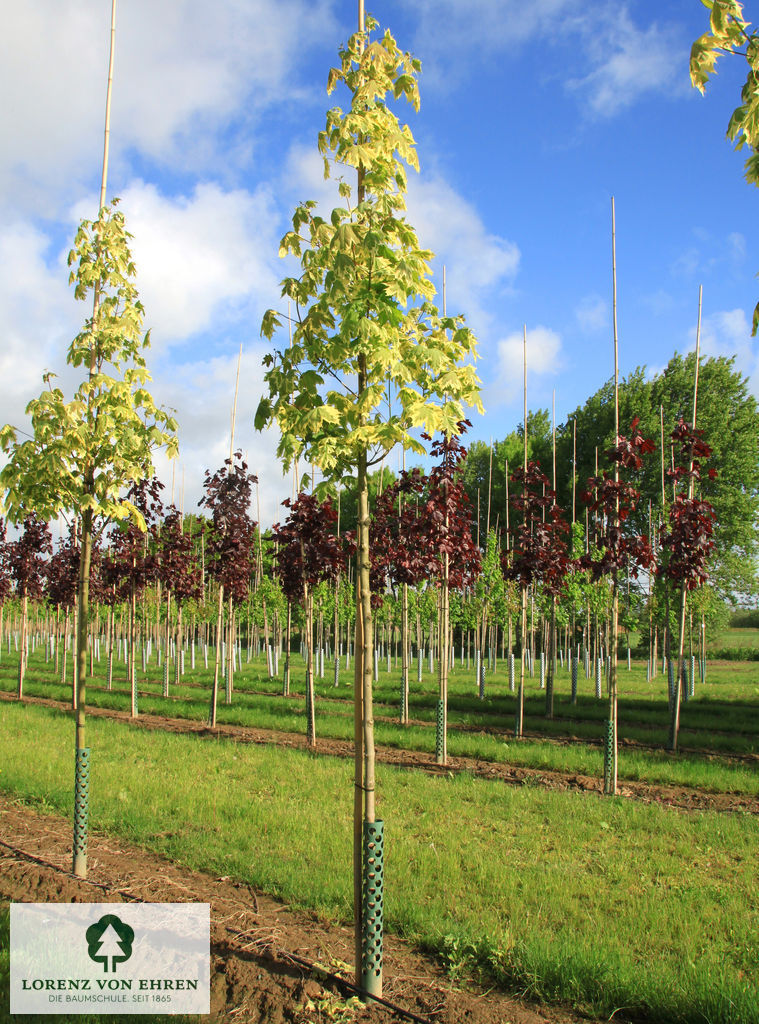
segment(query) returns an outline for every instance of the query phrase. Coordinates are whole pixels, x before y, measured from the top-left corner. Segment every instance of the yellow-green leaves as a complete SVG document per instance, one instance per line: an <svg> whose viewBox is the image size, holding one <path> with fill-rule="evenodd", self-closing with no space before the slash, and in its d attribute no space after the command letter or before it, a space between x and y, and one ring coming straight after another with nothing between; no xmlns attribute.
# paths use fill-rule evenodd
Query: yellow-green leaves
<svg viewBox="0 0 759 1024"><path fill-rule="evenodd" d="M754 151L744 164L744 174L749 184L759 185L759 83L759 33L750 31L750 23L743 18L743 4L738 0L701 0L710 13L710 30L693 43L690 59L690 73L692 85L702 93L710 74L716 73L716 59L724 53L739 53L745 57L750 68L741 94L742 104L733 111L728 124L727 136L739 150L745 145ZM752 336L756 335L759 324L759 303L753 313Z"/></svg>
<svg viewBox="0 0 759 1024"><path fill-rule="evenodd" d="M19 443L11 426L0 428L0 446L11 458L0 474L0 489L4 492L3 509L10 520L19 521L31 510L48 519L65 510L76 515L89 508L94 515L117 519L132 517L139 526L142 517L121 495L132 483L152 474L152 454L156 447L165 447L170 458L177 454L176 423L168 413L158 408L145 385L150 379L142 352L149 345L149 332L143 335L143 313L134 282L135 272L122 213L104 206L97 221L81 223L69 259L77 299L93 298L93 314L69 347L67 363L87 368L87 375L68 403L60 389L49 387L26 407L32 422L33 437Z"/></svg>
<svg viewBox="0 0 759 1024"><path fill-rule="evenodd" d="M301 273L282 282L282 293L297 304L291 338L264 358L269 393L259 403L254 423L259 430L276 419L281 435L278 453L288 467L298 457L317 464L328 478L351 473L361 452L378 459L398 443L419 453L424 449L409 433L415 429L452 434L471 406L482 411L474 366L477 343L461 317L441 318L430 301L436 292L430 278L431 252L421 248L413 227L404 219L407 166L418 168L413 135L388 107L388 100L404 98L417 107L419 62L400 50L389 32L379 40L368 39L373 22L364 36L356 34L340 52L340 64L329 72L328 92L343 84L350 94L350 109L331 108L317 143L328 173L337 165L340 197L349 203L336 207L326 219L315 214L315 202L301 203L294 212L291 231L283 237L279 253L299 256ZM283 316L269 309L263 317L261 333L272 340L283 322ZM350 203L354 190L340 177L341 165L361 170L356 205Z"/></svg>

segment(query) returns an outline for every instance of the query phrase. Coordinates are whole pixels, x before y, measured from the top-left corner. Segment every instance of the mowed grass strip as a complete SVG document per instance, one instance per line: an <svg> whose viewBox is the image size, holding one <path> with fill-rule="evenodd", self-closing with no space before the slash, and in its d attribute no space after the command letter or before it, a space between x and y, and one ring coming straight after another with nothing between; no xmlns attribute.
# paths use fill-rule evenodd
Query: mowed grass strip
<svg viewBox="0 0 759 1024"><path fill-rule="evenodd" d="M564 695L556 698L556 714L572 715L572 720L547 722L540 717L545 697L530 694L526 701L526 729L551 727L555 736L574 734L573 742L559 744L530 739L515 741L511 738L512 716L499 707L509 698L497 697L476 703L482 728L499 728L501 733L477 732L475 726L457 730L461 722L454 705L466 703L464 696L453 697L448 747L451 756L469 757L541 770L563 771L598 776L602 771L601 735L608 711L606 702L584 695L574 707ZM683 748L675 757L662 750L640 750L622 747L620 751L619 779L662 785L694 786L709 792L759 795L759 774L748 765L722 760L717 752L707 758ZM278 681L253 675L253 668L239 674L232 705L224 705L222 692L217 714L218 723L305 734L305 702L297 692L287 699L271 693ZM186 684L170 688L171 698L162 698L160 682L140 683L140 712L205 722L208 712L209 690L197 685ZM316 728L317 737L350 740L353 734L353 708L345 699L345 688L326 687L322 682L318 688ZM375 717L376 742L390 747L435 753L434 727L420 724L403 727ZM115 681L113 691L106 691L98 678L88 684L88 705L128 711L131 699L122 679ZM70 686L49 680L42 663L29 672L25 686L27 695L70 701ZM699 713L712 717L717 729L723 704L710 708L705 698ZM638 732L642 740L665 742L667 730L662 726L659 734L651 730ZM0 677L0 689L15 693L15 684L7 667ZM745 719L746 707L738 703L730 714ZM683 708L683 721L694 709L693 702ZM727 747L735 746L735 737L721 737ZM621 735L630 735L622 722ZM265 693L252 689L257 684ZM381 706L374 713L382 715ZM703 732L693 742L700 742Z"/></svg>
<svg viewBox="0 0 759 1024"><path fill-rule="evenodd" d="M466 775L435 777L381 767L377 805L386 823L386 926L444 957L455 971L481 966L508 988L608 1016L619 1007L653 1022L756 1024L759 1020L759 910L755 886L759 825L751 816L684 815L657 807L584 795L500 786ZM90 718L87 739L92 749L91 826L139 843L190 867L238 878L335 920L351 917L351 764L302 752L136 730L125 724ZM42 708L0 704L0 787L7 793L72 816L73 726L70 716Z"/></svg>

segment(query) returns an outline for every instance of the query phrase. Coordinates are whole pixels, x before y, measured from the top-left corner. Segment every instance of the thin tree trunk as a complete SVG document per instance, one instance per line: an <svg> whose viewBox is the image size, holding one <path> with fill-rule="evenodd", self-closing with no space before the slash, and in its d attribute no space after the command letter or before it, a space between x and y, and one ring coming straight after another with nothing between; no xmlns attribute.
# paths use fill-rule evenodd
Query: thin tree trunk
<svg viewBox="0 0 759 1024"><path fill-rule="evenodd" d="M219 674L221 654L222 636L223 604L224 589L223 584L219 583L219 589L217 619L216 644L214 671L211 700L209 715L209 726L214 728L216 724L219 680Z"/></svg>
<svg viewBox="0 0 759 1024"><path fill-rule="evenodd" d="M85 751L86 682L87 678L86 644L89 621L89 595L92 546L92 527L93 521L91 509L85 509L82 514L82 523L77 602L77 705L75 715L75 743L77 758L84 756L80 752ZM75 812L72 869L75 876L87 877L87 848L88 810L87 789L82 793L83 779L78 771L75 778Z"/></svg>
<svg viewBox="0 0 759 1024"><path fill-rule="evenodd" d="M28 597L25 591L22 598L21 633L19 656L19 664L17 690L17 699L21 700L23 696L23 688L26 666L26 639L28 628Z"/></svg>

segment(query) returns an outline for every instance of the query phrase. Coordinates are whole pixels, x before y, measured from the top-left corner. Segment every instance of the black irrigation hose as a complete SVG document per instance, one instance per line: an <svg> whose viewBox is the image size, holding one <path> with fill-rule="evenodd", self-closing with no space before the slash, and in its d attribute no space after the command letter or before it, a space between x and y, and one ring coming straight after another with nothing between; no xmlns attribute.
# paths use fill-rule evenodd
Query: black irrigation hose
<svg viewBox="0 0 759 1024"><path fill-rule="evenodd" d="M344 990L363 999L369 999L390 1010L396 1014L417 1024L431 1024L430 1018L425 1018L401 1007L384 998L373 995L341 976L328 970L323 966L283 949L277 949L278 955L300 966L321 979L331 981ZM1 846L33 863L69 874L62 868L0 839ZM133 902L144 902L132 894L89 879L77 878L78 881L107 892L115 893ZM238 937L242 934L227 926L226 931Z"/></svg>
<svg viewBox="0 0 759 1024"><path fill-rule="evenodd" d="M334 982L339 986L349 991L363 999L369 999L405 1018L420 1024L431 1024L430 1018L424 1018L391 1002L384 998L373 995L341 976L327 970L321 965L313 963L297 955L282 951L284 956L320 977Z"/></svg>

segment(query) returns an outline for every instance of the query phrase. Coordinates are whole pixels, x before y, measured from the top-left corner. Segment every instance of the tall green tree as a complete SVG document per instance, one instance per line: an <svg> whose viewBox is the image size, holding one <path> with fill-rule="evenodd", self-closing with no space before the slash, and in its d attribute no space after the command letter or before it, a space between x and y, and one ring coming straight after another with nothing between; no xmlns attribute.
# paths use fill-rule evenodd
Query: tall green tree
<svg viewBox="0 0 759 1024"><path fill-rule="evenodd" d="M692 44L690 59L691 84L703 94L710 74L716 74L716 61L723 54L742 55L750 67L741 94L742 103L733 111L728 124L727 137L734 142L736 151L747 146L751 154L743 165L747 183L759 186L759 33L743 16L743 4L737 0L700 0L710 12L710 29ZM759 302L753 312L752 336L756 335L759 324Z"/></svg>
<svg viewBox="0 0 759 1024"><path fill-rule="evenodd" d="M381 897L377 857L382 835L376 820L373 714L372 709L373 635L370 584L368 473L397 443L422 455L424 448L413 432L454 434L468 404L482 410L474 367L475 339L460 317L441 317L431 301L435 293L430 274L431 252L421 248L414 229L405 218L406 167L419 168L410 127L401 125L390 104L403 97L417 109L419 61L399 49L391 33L371 39L376 22L368 18L365 29L359 3L359 30L340 51L340 65L329 72L328 93L340 86L348 96L349 108L332 107L318 141L326 176L336 175L342 204L325 219L311 200L297 207L279 253L300 258L301 274L284 279L282 292L295 306L291 345L275 348L265 359L268 395L261 400L255 419L259 430L275 419L281 432L278 453L288 467L297 458L317 465L328 483L356 474L358 496L356 693L357 721L357 765L354 840L354 899L363 950L357 949L357 971L363 988L372 995L381 992ZM283 317L270 309L263 318L262 333L271 341ZM357 171L357 188L341 177L348 167Z"/></svg>

